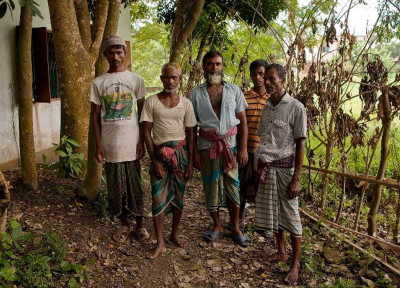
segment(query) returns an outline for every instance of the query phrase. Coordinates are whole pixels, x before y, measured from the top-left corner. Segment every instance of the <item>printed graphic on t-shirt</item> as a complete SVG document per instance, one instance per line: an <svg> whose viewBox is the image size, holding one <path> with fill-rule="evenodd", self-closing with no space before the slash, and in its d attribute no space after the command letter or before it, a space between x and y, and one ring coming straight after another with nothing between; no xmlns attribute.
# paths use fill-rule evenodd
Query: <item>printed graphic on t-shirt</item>
<svg viewBox="0 0 400 288"><path fill-rule="evenodd" d="M111 121L116 119L121 120L125 119L127 120L131 119L133 103L133 95L128 92L115 92L112 94L104 96L105 112L103 119L105 121Z"/></svg>

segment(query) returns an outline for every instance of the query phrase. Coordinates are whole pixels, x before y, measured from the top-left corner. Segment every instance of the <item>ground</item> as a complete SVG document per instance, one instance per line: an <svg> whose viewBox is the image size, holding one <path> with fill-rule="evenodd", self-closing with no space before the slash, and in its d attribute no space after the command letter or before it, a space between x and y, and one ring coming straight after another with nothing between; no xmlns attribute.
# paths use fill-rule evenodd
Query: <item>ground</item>
<svg viewBox="0 0 400 288"><path fill-rule="evenodd" d="M249 225L247 234L252 241L252 247L242 248L233 244L228 231L224 231L224 236L211 245L203 241L201 235L211 224L203 202L201 181L198 172L189 183L185 195L185 206L181 224L181 233L188 242L186 248L178 248L169 243L165 254L154 260L147 260L144 255L155 247L155 242L151 245L142 245L133 238L121 244L110 239L117 226L108 216L99 217L98 212L100 204L88 204L78 194L83 180L58 178L56 171L39 170L40 188L35 192L23 191L19 170L4 172L5 176L12 186L11 193L12 202L9 209L9 218L13 218L23 225L23 231L40 234L58 231L66 241L69 252L67 256L68 260L83 263L90 262L89 273L83 283L83 287L265 287L286 287L282 281L291 263L271 264L266 261L268 255L274 251L274 239L267 235L253 231L254 208L250 206L247 211ZM316 230L318 226L304 218L305 231L304 252L302 256L302 270L298 284L305 287L361 287L371 281L380 282L386 276L388 285L375 287L395 287L400 281L396 276L382 270L380 266L354 252L349 259L348 254L351 249L340 242L338 238L322 230ZM143 185L146 196L146 206L149 213L151 199L149 190L148 171L146 163L143 167ZM155 237L151 217L145 220L146 229ZM171 216L167 216L164 234L168 237L171 225ZM68 284L65 279L60 278L56 283L56 287L64 287ZM228 223L228 213L223 210L222 215L224 223Z"/></svg>

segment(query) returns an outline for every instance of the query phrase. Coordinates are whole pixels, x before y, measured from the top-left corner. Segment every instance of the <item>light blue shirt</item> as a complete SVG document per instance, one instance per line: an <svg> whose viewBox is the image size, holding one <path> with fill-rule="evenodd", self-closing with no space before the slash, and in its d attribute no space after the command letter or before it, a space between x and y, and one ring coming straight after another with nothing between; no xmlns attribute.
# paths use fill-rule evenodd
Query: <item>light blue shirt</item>
<svg viewBox="0 0 400 288"><path fill-rule="evenodd" d="M205 130L208 130L213 128L217 129L218 135L225 135L233 127L239 124L240 120L236 116L236 114L246 110L248 105L242 92L237 85L223 81L223 94L222 98L220 119L219 120L213 109L211 103L207 90L207 83L205 82L193 90L190 96L190 99L192 103L197 121L197 125ZM209 149L211 146L211 142L198 137L198 149L200 150ZM227 139L229 147L236 147L236 134Z"/></svg>

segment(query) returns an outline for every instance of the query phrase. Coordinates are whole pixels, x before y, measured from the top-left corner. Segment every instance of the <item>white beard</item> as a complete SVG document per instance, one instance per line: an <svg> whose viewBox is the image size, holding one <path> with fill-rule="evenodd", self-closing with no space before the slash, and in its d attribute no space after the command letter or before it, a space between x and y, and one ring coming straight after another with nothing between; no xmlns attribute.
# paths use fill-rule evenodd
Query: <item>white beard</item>
<svg viewBox="0 0 400 288"><path fill-rule="evenodd" d="M177 88L171 89L167 89L165 87L163 91L168 94L172 94L176 92L178 89Z"/></svg>
<svg viewBox="0 0 400 288"><path fill-rule="evenodd" d="M221 73L208 73L207 76L207 81L211 84L220 84L223 78L223 74Z"/></svg>

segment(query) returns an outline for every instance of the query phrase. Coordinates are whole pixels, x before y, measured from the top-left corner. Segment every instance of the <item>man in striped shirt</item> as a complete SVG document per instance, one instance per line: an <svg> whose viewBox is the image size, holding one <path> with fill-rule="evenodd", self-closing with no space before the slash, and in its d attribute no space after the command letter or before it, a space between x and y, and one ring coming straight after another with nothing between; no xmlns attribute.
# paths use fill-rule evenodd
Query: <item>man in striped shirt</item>
<svg viewBox="0 0 400 288"><path fill-rule="evenodd" d="M257 59L250 64L250 76L253 84L253 88L246 92L244 94L248 106L245 112L246 114L248 130L248 140L247 144L248 150L248 164L239 170L240 180L240 205L239 222L241 227L243 227L245 223L245 217L244 213L246 201L252 201L254 202L257 186L253 162L254 160L254 149L258 146L260 138L257 134L257 130L260 122L261 115L261 111L267 103L269 96L266 91L264 77L265 69L268 64L264 59Z"/></svg>

